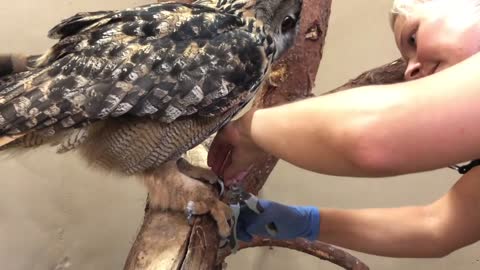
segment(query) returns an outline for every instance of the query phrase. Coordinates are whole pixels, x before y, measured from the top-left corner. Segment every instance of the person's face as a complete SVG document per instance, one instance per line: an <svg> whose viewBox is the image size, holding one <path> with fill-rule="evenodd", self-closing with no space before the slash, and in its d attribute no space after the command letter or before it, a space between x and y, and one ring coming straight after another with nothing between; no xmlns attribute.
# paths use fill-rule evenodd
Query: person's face
<svg viewBox="0 0 480 270"><path fill-rule="evenodd" d="M404 59L409 62L405 74L405 80L412 80L433 74L458 63L478 52L480 47L480 28L478 23L471 17L474 15L459 15L458 12L449 12L456 14L451 14L446 10L439 8L440 9L420 10L408 16L398 16L394 25L394 34L397 45Z"/></svg>

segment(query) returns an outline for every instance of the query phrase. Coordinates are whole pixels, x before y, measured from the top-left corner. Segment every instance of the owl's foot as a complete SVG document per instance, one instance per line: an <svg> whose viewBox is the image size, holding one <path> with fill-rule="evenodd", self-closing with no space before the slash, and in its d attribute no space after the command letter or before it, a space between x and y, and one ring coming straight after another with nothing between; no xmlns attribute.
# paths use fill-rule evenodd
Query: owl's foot
<svg viewBox="0 0 480 270"><path fill-rule="evenodd" d="M182 173L192 178L206 182L210 184L215 184L217 183L222 180L211 170L207 168L198 167L191 164L186 160L182 158L180 158L177 162L178 170Z"/></svg>
<svg viewBox="0 0 480 270"><path fill-rule="evenodd" d="M218 199L218 195L206 184L180 172L175 162L170 162L163 165L152 174L146 176L145 181L150 193L150 204L152 208L163 209L168 209L176 211L181 211L187 213L187 217L191 223L194 216L199 215L210 214L217 223L219 235L223 238L229 237L231 230L229 222L232 217L232 213L230 207Z"/></svg>
<svg viewBox="0 0 480 270"><path fill-rule="evenodd" d="M220 197L224 193L225 187L222 179L217 176L212 170L208 168L198 167L191 164L186 160L181 158L177 161L177 165L180 172L192 178L208 183L212 185L217 185L220 191Z"/></svg>
<svg viewBox="0 0 480 270"><path fill-rule="evenodd" d="M207 205L210 203L189 201L185 210L187 220L189 225L193 225L195 217L196 216L208 213L208 211L217 223L219 235L224 239L230 236L231 232L231 225L232 214L231 209L227 205L220 201L216 202L215 205Z"/></svg>

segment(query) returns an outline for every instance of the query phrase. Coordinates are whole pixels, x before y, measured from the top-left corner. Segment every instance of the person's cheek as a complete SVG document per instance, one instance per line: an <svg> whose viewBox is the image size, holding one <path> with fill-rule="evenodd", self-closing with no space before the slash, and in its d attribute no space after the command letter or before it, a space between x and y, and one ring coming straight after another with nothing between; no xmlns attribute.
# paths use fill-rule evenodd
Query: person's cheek
<svg viewBox="0 0 480 270"><path fill-rule="evenodd" d="M426 29L429 31L424 31L421 35L421 40L419 41L417 50L418 56L425 70L425 75L435 73L451 65L456 57L452 49L452 44L448 37L449 36L451 37L452 33L448 33L447 29L439 29L439 33L435 33L432 29Z"/></svg>
<svg viewBox="0 0 480 270"><path fill-rule="evenodd" d="M417 50L425 62L442 62L447 61L448 56L451 52L453 43L455 39L458 39L458 32L454 31L448 19L444 17L437 17L429 20L425 20L420 26L417 33L418 39Z"/></svg>
<svg viewBox="0 0 480 270"><path fill-rule="evenodd" d="M458 45L462 45L461 50L462 55L459 57L463 58L459 60L463 60L475 54L480 51L480 29L469 29L469 31L465 31L462 36L462 41L458 43Z"/></svg>

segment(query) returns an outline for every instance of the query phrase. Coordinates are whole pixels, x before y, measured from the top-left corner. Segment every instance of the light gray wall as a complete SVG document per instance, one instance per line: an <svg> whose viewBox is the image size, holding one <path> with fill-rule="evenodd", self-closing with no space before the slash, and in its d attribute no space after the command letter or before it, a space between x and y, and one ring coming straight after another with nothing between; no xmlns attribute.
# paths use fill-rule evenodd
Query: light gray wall
<svg viewBox="0 0 480 270"><path fill-rule="evenodd" d="M50 148L42 150L12 159L8 158L0 160L0 268L8 270L47 270L76 269L81 270L120 269L122 265L142 219L145 193L141 185L130 179L118 179L89 170L82 161L73 155L61 156L54 154ZM299 204L311 204L323 207L358 208L367 207L386 207L428 203L447 191L458 177L454 172L445 169L429 173L418 174L381 180L326 177L301 170L285 163L279 163L263 193L266 197L286 203ZM352 0L348 1L334 1L324 58L317 79L317 92L324 92L339 85L363 71L398 57L387 22L387 13L391 0ZM53 0L36 1L18 0L1 6L0 13L1 22L0 33L2 44L0 53L13 52L39 53L53 43L45 37L46 32L61 19L82 11L120 8L148 3L149 1L120 0L114 1L85 0L81 1ZM340 269L302 254L278 249L256 249L244 251L229 259L230 269ZM374 269L448 269L471 270L480 268L480 245L473 245L442 259L420 260L382 258L355 253Z"/></svg>

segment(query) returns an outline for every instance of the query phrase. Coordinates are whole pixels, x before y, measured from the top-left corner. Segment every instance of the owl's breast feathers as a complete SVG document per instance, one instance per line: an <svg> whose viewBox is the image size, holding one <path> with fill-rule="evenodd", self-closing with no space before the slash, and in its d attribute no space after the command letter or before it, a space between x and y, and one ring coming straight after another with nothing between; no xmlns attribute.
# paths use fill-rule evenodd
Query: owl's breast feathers
<svg viewBox="0 0 480 270"><path fill-rule="evenodd" d="M261 23L250 17L243 17L236 14L205 6L174 3L163 3L120 11L110 11L78 14L64 21L50 31L49 36L61 39L47 53L38 59L36 67L18 80L0 86L0 135L12 135L47 128L48 132L84 125L94 121L126 115L152 118L168 124L181 117L214 117L232 110L238 110L248 102L263 81L271 63L274 49L272 38L265 33Z"/></svg>

